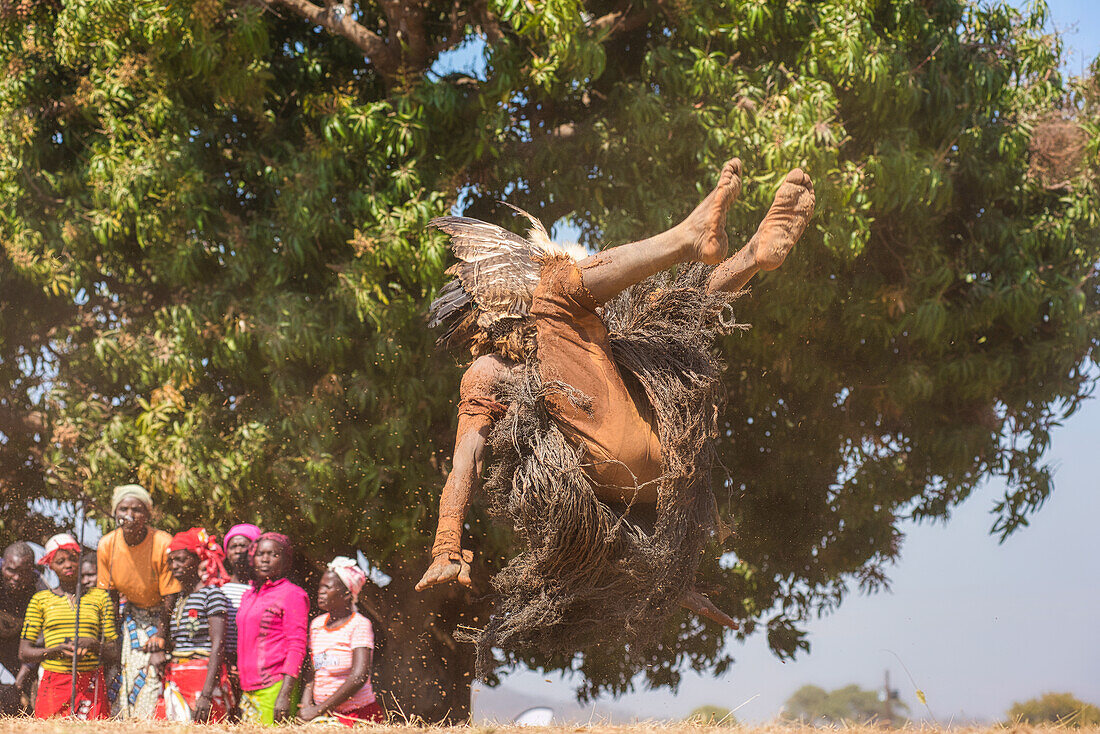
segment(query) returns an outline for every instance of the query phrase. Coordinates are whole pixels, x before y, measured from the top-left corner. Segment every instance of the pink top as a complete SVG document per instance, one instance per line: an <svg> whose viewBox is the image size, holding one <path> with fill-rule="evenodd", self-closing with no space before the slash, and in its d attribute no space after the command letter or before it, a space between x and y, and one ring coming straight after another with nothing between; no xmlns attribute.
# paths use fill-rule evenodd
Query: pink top
<svg viewBox="0 0 1100 734"><path fill-rule="evenodd" d="M246 691L254 691L274 685L286 675L298 677L306 654L309 606L309 600L305 591L285 578L266 582L258 589L254 586L244 593L236 616L238 663L241 687Z"/></svg>
<svg viewBox="0 0 1100 734"><path fill-rule="evenodd" d="M349 676L352 666L353 650L361 647L374 648L374 639L372 625L369 619L358 613L354 614L334 628L324 627L329 615L325 614L313 620L310 626L310 646L314 670L313 699L316 704L322 703L338 690ZM376 698L369 680L346 701L334 709L339 712L350 712L371 704Z"/></svg>

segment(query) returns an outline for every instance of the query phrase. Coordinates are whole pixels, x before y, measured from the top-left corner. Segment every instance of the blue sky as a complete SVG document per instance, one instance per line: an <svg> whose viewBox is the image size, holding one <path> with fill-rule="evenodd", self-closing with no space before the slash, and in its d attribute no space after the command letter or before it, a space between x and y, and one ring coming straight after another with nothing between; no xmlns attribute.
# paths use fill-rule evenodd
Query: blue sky
<svg viewBox="0 0 1100 734"><path fill-rule="evenodd" d="M810 624L812 652L786 664L775 659L759 636L730 648L737 662L726 675L718 678L688 674L677 695L664 690L638 692L616 700L602 699L581 713L572 700L572 681L527 671L510 674L501 689L476 691L475 711L502 718L516 715L527 706L543 703L574 717L682 718L699 705L714 704L736 709L741 721L764 721L774 717L788 696L805 683L831 688L855 683L868 688L880 686L886 669L914 716L949 722L998 720L1014 702L1048 691L1068 691L1100 705L1100 626L1095 622L1100 604L1100 541L1095 518L1100 517L1100 404L1092 400L1055 433L1048 459L1057 469L1054 494L1028 527L1000 545L989 533L992 506L1005 490L1003 483L989 482L966 501L947 525L909 525L900 563L892 570L892 591L869 596L851 595L836 613ZM1052 25L1067 41L1067 71L1078 74L1100 53L1100 0L1049 0ZM917 703L915 688L925 691L928 709Z"/></svg>
<svg viewBox="0 0 1100 734"><path fill-rule="evenodd" d="M1070 73L1080 74L1096 56L1100 54L1100 3L1096 0L1048 0L1053 29L1062 34L1067 47L1067 68ZM1027 3L1017 2L1022 6Z"/></svg>

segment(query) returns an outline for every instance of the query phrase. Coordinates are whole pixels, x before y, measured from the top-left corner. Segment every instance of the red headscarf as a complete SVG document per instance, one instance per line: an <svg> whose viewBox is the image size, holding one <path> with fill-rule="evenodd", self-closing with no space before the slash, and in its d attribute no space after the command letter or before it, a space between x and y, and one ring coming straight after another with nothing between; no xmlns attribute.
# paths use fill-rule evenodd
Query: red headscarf
<svg viewBox="0 0 1100 734"><path fill-rule="evenodd" d="M79 554L82 549L78 542L70 534L64 533L60 533L50 538L45 545L45 555L37 562L41 565L48 565L55 556L58 551L71 551Z"/></svg>
<svg viewBox="0 0 1100 734"><path fill-rule="evenodd" d="M228 581L229 577L223 565L225 554L216 537L210 534L204 528L193 528L185 532L177 533L173 538L168 548L169 552L184 550L197 555L200 561L199 571L201 581L208 586L220 586Z"/></svg>

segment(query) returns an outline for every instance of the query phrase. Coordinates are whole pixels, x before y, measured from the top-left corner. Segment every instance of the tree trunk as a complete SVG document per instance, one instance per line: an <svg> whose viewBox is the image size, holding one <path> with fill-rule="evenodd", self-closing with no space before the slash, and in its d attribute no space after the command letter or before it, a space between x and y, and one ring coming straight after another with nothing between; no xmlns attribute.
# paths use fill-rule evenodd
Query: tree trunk
<svg viewBox="0 0 1100 734"><path fill-rule="evenodd" d="M388 712L400 720L418 717L427 723L463 724L469 721L475 654L474 645L457 642L452 635L458 626L481 627L487 619L488 603L472 592L454 583L416 593L414 587L427 563L423 558L420 563L406 561L393 569L392 582L383 589L368 587L366 611L376 622L376 657L374 667L374 684Z"/></svg>

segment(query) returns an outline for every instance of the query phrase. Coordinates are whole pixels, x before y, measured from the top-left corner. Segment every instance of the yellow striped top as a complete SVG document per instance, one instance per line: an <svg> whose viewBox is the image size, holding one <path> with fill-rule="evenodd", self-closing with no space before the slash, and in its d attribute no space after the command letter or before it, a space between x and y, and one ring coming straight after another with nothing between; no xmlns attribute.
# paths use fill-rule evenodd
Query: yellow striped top
<svg viewBox="0 0 1100 734"><path fill-rule="evenodd" d="M21 634L22 639L35 642L41 632L46 647L53 647L75 638L76 608L68 596L44 589L34 594L28 605ZM111 598L105 590L96 588L83 593L80 602L80 637L108 641L117 639L115 615ZM43 669L56 672L71 672L71 659L47 659L42 662ZM99 656L88 652L77 664L77 671L94 670L99 664Z"/></svg>

